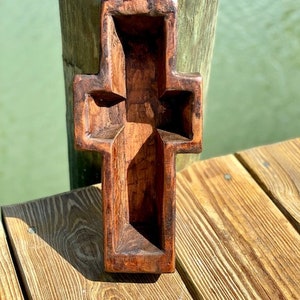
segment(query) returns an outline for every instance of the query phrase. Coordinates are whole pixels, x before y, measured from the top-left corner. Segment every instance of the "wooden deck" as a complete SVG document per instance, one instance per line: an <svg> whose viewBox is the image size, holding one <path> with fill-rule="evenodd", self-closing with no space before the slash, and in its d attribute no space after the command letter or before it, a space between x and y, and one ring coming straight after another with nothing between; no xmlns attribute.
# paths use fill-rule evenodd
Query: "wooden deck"
<svg viewBox="0 0 300 300"><path fill-rule="evenodd" d="M101 186L93 186L18 205L2 207L2 216L3 228L0 222L0 299L100 299L300 299L300 138L284 142L256 148L241 152L196 163L177 174L177 234L176 238L177 262L177 270L174 274L152 275L116 275L104 273L103 267L101 205Z"/></svg>

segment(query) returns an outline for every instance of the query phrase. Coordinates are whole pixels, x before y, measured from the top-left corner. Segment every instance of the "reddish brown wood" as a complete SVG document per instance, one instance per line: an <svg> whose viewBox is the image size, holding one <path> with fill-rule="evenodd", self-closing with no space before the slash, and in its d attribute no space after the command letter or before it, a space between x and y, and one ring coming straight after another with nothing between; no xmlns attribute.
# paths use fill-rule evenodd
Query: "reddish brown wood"
<svg viewBox="0 0 300 300"><path fill-rule="evenodd" d="M176 1L148 0L114 1L103 1L101 17L101 39L102 53L99 75L77 75L74 80L74 102L75 136L77 148L101 152L103 156L102 191L103 195L104 247L105 270L109 272L136 272L154 273L173 272L175 268L174 238L175 234L175 154L181 152L200 152L202 131L201 88L201 77L197 74L180 74L175 71L176 41Z"/></svg>

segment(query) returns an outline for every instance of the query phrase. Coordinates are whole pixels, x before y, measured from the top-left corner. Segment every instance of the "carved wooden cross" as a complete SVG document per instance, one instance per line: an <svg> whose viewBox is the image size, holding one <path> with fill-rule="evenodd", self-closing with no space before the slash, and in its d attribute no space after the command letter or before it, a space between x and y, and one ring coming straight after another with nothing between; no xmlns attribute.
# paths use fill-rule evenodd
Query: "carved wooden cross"
<svg viewBox="0 0 300 300"><path fill-rule="evenodd" d="M102 2L101 25L101 41L102 51L99 75L76 75L74 81L74 109L76 146L80 149L98 151L103 154L102 186L104 234L104 260L105 270L109 272L159 273L175 271L174 239L175 235L175 154L179 152L200 152L202 131L201 90L201 77L196 74L180 74L175 72L176 36L176 1L166 0L107 0Z"/></svg>

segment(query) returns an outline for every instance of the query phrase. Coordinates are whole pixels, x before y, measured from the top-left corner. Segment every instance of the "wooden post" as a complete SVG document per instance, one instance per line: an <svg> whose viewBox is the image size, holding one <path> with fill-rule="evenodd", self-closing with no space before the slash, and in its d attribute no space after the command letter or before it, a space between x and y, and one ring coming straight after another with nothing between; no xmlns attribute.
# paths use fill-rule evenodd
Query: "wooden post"
<svg viewBox="0 0 300 300"><path fill-rule="evenodd" d="M102 158L100 154L96 152L76 150L74 146L73 94L73 81L75 74L98 74L99 70L101 53L100 42L100 23L101 0L59 0L60 8L62 36L63 56L67 110L67 123L69 154L69 164L71 188L75 188L95 183L101 181L101 168ZM208 85L210 66L214 40L218 0L209 1L201 0L178 0L178 34L177 63L176 70L184 72L200 72L203 78L204 84L204 99ZM179 153L177 160L177 168L180 169L193 160L197 159L200 156L192 154L182 156Z"/></svg>

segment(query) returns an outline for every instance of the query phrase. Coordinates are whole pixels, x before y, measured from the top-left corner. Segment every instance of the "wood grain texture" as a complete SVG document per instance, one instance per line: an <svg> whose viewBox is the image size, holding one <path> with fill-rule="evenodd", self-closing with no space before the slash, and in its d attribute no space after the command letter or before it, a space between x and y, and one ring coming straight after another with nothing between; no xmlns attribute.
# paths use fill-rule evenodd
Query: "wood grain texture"
<svg viewBox="0 0 300 300"><path fill-rule="evenodd" d="M226 156L194 164L177 175L177 247L178 269L188 285L191 293L196 299L300 299L300 273L299 269L300 261L300 236L284 216L237 160L234 156Z"/></svg>
<svg viewBox="0 0 300 300"><path fill-rule="evenodd" d="M24 299L18 280L11 256L9 250L5 233L3 227L2 222L0 222L0 299L15 300Z"/></svg>
<svg viewBox="0 0 300 300"><path fill-rule="evenodd" d="M101 165L101 155L87 151L82 152L75 149L74 142L73 98L72 83L75 74L98 74L99 70L99 58L101 57L100 40L100 6L102 1L98 0L81 0L77 1L69 0L59 0L62 37L64 71L67 109L67 122L69 157L69 164L71 188L75 188L90 185L90 184L100 182L100 177L101 171L99 167L99 162ZM207 89L213 47L214 43L217 9L218 1L191 0L179 0L178 3L179 8L178 13L179 23L177 64L176 69L181 72L200 72L204 79L204 94ZM178 154L177 159L177 164L178 169L182 168L195 159L199 159L199 155L184 155Z"/></svg>
<svg viewBox="0 0 300 300"><path fill-rule="evenodd" d="M264 190L300 233L300 138L283 142L251 149L237 153L236 156L255 179L262 186Z"/></svg>
<svg viewBox="0 0 300 300"><path fill-rule="evenodd" d="M93 186L87 188L15 206L10 206L3 208L3 214L11 243L22 273L23 281L30 299L128 299L192 299L178 273L160 275L147 275L129 274L117 275L105 273L103 266L103 237L101 199L101 191L99 187Z"/></svg>

